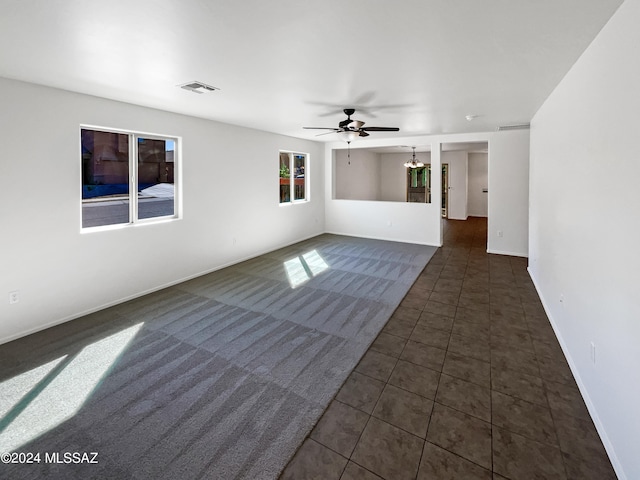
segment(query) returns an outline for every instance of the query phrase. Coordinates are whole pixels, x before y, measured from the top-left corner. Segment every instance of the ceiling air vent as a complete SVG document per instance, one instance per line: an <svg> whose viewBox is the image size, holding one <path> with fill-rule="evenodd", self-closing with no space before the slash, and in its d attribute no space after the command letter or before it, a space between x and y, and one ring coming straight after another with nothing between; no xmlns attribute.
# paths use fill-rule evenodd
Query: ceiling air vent
<svg viewBox="0 0 640 480"><path fill-rule="evenodd" d="M497 131L507 131L514 130L529 129L530 127L530 123L525 123L521 124L516 124L500 126L497 129Z"/></svg>
<svg viewBox="0 0 640 480"><path fill-rule="evenodd" d="M207 92L212 92L220 89L197 81L193 81L185 84L178 85L183 89L196 93L201 94Z"/></svg>

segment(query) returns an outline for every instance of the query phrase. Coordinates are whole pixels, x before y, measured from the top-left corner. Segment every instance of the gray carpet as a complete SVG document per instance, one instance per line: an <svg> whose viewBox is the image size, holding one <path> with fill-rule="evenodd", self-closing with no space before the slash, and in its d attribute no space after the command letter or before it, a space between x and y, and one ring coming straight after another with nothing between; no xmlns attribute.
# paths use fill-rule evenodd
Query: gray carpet
<svg viewBox="0 0 640 480"><path fill-rule="evenodd" d="M0 450L41 453L40 463L26 465L0 464L0 478L25 479L35 478L210 479L272 479L276 478L434 253L433 247L329 235L323 235L1 346L0 349ZM58 452L62 461L65 452L98 452L97 464L70 464L45 462L45 453Z"/></svg>

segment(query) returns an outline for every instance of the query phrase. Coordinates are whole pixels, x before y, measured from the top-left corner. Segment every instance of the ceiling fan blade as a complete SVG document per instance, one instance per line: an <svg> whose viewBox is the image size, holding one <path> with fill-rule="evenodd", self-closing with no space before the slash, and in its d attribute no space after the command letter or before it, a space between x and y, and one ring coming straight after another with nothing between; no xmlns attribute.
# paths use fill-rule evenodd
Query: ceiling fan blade
<svg viewBox="0 0 640 480"><path fill-rule="evenodd" d="M327 132L314 135L316 136L320 136L330 134L337 133L340 131L336 129L332 129L335 131Z"/></svg>
<svg viewBox="0 0 640 480"><path fill-rule="evenodd" d="M337 131L339 130L333 127L301 127L304 129L315 129L332 130Z"/></svg>
<svg viewBox="0 0 640 480"><path fill-rule="evenodd" d="M399 131L399 128L397 127L365 127L361 129L365 131Z"/></svg>
<svg viewBox="0 0 640 480"><path fill-rule="evenodd" d="M359 135L361 137L365 137L370 135L365 131L363 130L360 130Z"/></svg>

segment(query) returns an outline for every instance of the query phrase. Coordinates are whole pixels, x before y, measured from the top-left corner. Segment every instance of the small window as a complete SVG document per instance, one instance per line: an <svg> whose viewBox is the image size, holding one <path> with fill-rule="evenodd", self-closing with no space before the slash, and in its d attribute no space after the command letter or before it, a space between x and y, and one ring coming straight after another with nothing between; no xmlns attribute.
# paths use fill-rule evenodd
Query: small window
<svg viewBox="0 0 640 480"><path fill-rule="evenodd" d="M307 185L306 180L307 158L307 154L288 152L279 152L279 203L290 203L293 201L303 201L307 200Z"/></svg>
<svg viewBox="0 0 640 480"><path fill-rule="evenodd" d="M177 210L175 186L177 139L173 138L143 135L81 128L82 190L82 228L135 223L149 219L170 218L177 218Z"/></svg>
<svg viewBox="0 0 640 480"><path fill-rule="evenodd" d="M430 164L423 167L411 168L407 168L407 202L422 203L431 203L431 198L430 186L431 181L430 176Z"/></svg>

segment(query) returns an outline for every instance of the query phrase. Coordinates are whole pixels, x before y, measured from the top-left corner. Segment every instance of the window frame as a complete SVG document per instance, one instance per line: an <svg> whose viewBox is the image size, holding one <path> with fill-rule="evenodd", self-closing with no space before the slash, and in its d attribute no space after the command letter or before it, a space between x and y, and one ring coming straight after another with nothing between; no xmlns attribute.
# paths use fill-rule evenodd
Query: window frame
<svg viewBox="0 0 640 480"><path fill-rule="evenodd" d="M289 201L283 201L279 200L279 205L281 206L305 203L310 201L309 174L309 169L310 157L309 153L299 151L285 150L279 150L279 166L280 164L280 158L281 154L287 154L289 159L288 167L289 169ZM304 156L304 198L299 199L295 199L295 176L293 173L295 170L295 155ZM284 177L278 176L279 181ZM281 183L279 183L280 188Z"/></svg>
<svg viewBox="0 0 640 480"><path fill-rule="evenodd" d="M181 196L181 152L182 140L181 136L159 134L85 124L80 124L78 131L79 136L80 162L80 229L82 233L119 229L144 225L163 223L182 219ZM128 158L129 190L128 194L129 208L129 222L83 227L83 204L82 191L83 179L82 152L82 130L91 130L128 136ZM173 214L146 218L138 218L139 212L138 182L139 152L138 139L149 140L174 141L173 177L174 181Z"/></svg>

